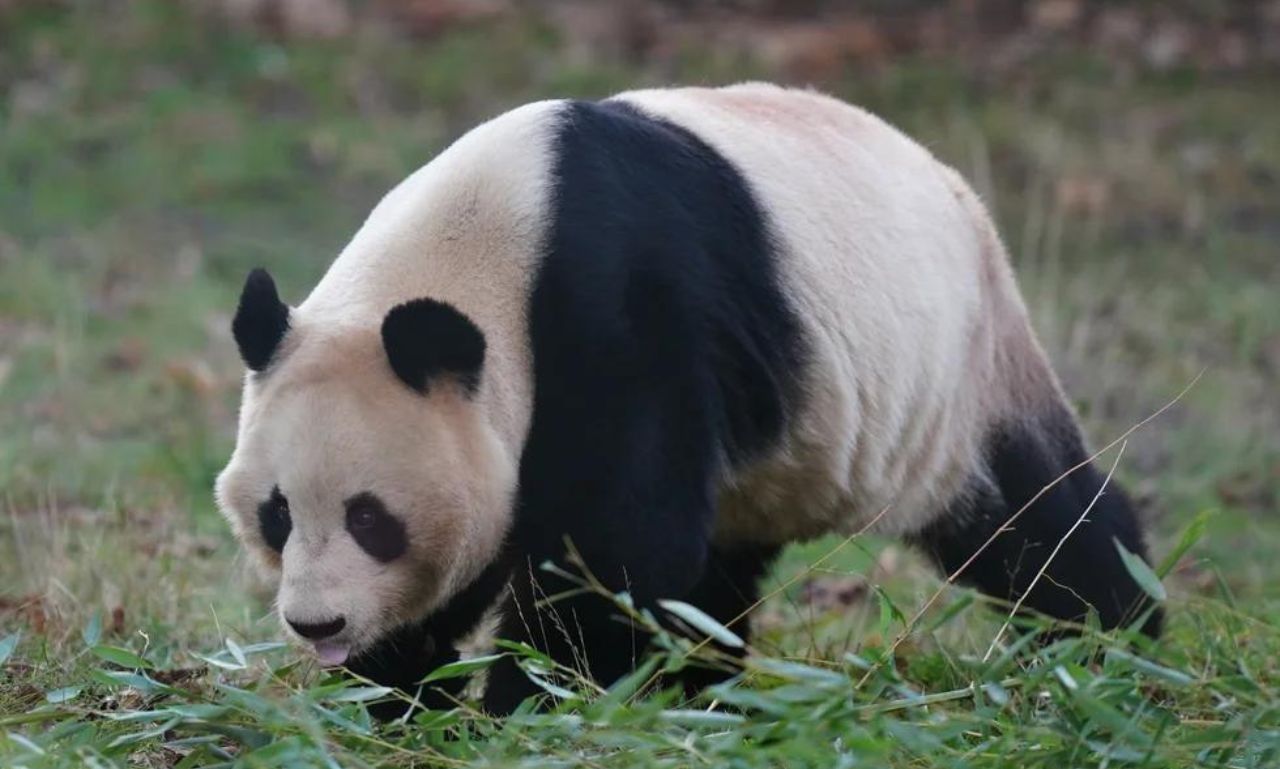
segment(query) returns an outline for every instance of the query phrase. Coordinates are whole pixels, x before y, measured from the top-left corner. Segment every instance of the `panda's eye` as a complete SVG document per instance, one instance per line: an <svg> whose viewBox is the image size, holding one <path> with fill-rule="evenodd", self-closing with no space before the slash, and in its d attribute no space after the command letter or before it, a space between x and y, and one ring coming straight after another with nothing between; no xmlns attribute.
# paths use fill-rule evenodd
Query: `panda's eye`
<svg viewBox="0 0 1280 769"><path fill-rule="evenodd" d="M362 530L371 529L377 524L378 514L376 510L364 506L351 510L348 514L348 523L352 528Z"/></svg>
<svg viewBox="0 0 1280 769"><path fill-rule="evenodd" d="M289 503L286 497L282 494L277 486L273 488L270 496L258 508L259 529L264 541L269 547L277 552L282 552L292 527Z"/></svg>
<svg viewBox="0 0 1280 769"><path fill-rule="evenodd" d="M396 559L407 551L408 543L407 531L403 523L389 511L379 497L370 492L363 492L346 500L346 527L351 536L362 549L377 560L386 563Z"/></svg>

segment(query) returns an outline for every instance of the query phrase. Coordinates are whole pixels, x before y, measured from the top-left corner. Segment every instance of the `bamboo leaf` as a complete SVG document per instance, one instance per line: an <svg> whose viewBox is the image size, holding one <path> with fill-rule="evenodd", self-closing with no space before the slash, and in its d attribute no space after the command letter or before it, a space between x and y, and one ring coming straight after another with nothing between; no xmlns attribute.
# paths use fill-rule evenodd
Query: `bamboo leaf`
<svg viewBox="0 0 1280 769"><path fill-rule="evenodd" d="M19 642L21 634L20 632L14 632L0 641L0 664L4 664L12 654L16 648Z"/></svg>
<svg viewBox="0 0 1280 769"><path fill-rule="evenodd" d="M387 687L369 686L371 687L352 687L343 690L325 699L334 702L364 702L381 698L394 691Z"/></svg>
<svg viewBox="0 0 1280 769"><path fill-rule="evenodd" d="M464 676L479 670L487 669L506 654L494 654L479 657L475 657L447 664L440 667L428 674L420 683L427 683Z"/></svg>
<svg viewBox="0 0 1280 769"><path fill-rule="evenodd" d="M684 602L673 600L658 600L659 605L664 609L674 615L694 629L724 645L733 648L742 648L746 645L743 639L700 609Z"/></svg>
<svg viewBox="0 0 1280 769"><path fill-rule="evenodd" d="M90 648L92 653L102 659L125 668L144 669L153 669L154 665L143 658L125 649L106 645L96 645Z"/></svg>
<svg viewBox="0 0 1280 769"><path fill-rule="evenodd" d="M49 703L58 704L68 702L76 698L82 691L81 687L75 686L71 686L50 691L46 695L46 699Z"/></svg>
<svg viewBox="0 0 1280 769"><path fill-rule="evenodd" d="M244 652L234 640L228 637L225 641L225 646L232 657L242 668L247 666L246 656Z"/></svg>
<svg viewBox="0 0 1280 769"><path fill-rule="evenodd" d="M1190 686L1196 683L1196 678L1188 674L1156 663L1118 648L1107 649L1106 655L1108 662L1114 660L1126 664L1139 671L1170 684L1180 686Z"/></svg>
<svg viewBox="0 0 1280 769"><path fill-rule="evenodd" d="M102 624L102 618L101 611L99 610L93 613L88 623L82 632L82 638L86 646L91 648L97 645L101 637Z"/></svg>

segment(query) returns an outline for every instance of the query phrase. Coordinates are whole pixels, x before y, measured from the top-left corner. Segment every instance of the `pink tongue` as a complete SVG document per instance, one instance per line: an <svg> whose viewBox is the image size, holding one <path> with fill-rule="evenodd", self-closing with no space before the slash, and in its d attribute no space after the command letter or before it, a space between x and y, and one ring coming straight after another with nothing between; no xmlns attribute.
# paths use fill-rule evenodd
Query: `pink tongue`
<svg viewBox="0 0 1280 769"><path fill-rule="evenodd" d="M315 646L316 653L321 663L326 666L335 666L342 665L347 659L349 652L349 648L343 645L327 643L320 643Z"/></svg>

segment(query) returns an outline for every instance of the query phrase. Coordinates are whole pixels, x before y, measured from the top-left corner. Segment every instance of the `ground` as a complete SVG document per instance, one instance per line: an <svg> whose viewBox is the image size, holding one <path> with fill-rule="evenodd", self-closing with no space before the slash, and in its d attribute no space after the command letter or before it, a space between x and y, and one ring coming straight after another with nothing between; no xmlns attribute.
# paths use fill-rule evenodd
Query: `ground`
<svg viewBox="0 0 1280 769"><path fill-rule="evenodd" d="M1004 616L940 581L905 547L876 539L827 540L791 549L771 578L747 686L687 704L667 695L636 701L623 691L501 726L465 709L405 732L370 730L361 700L381 695L321 676L300 653L264 645L279 638L267 591L252 579L213 506L210 484L231 450L240 368L228 330L237 289L249 267L269 266L288 300L299 302L384 190L479 119L546 95L600 96L635 85L791 77L756 57L689 47L652 66L641 60L585 58L561 30L522 13L409 41L361 31L339 41L284 38L194 15L181 4L137 1L114 14L94 4L0 3L0 662L0 763L202 765L239 757L249 765L309 762L561 765L1032 766L1269 766L1280 760L1280 389L1280 103L1274 70L1123 69L1088 51L1054 52L1003 75L926 54L822 70L820 86L898 124L971 179L999 220L1039 333L1098 449L1177 398L1177 403L1127 437L1116 474L1139 498L1168 596L1169 634L1154 648L1096 635L1021 657L993 641ZM686 651L672 638L668 663ZM1121 445L1098 460L1110 468Z"/></svg>

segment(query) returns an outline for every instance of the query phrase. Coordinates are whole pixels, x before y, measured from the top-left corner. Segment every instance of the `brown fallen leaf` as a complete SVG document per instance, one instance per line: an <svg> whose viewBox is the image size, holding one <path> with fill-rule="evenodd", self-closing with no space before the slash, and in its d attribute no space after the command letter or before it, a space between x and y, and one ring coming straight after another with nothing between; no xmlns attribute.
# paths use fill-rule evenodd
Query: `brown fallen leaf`
<svg viewBox="0 0 1280 769"><path fill-rule="evenodd" d="M202 666L201 667L181 668L153 671L151 677L161 683L168 685L177 685L201 677L208 669Z"/></svg>
<svg viewBox="0 0 1280 769"><path fill-rule="evenodd" d="M1081 17L1083 9L1079 0L1039 0L1030 5L1027 12L1031 26L1049 32L1064 32L1074 27Z"/></svg>
<svg viewBox="0 0 1280 769"><path fill-rule="evenodd" d="M801 589L799 599L801 603L820 613L846 609L856 603L864 599L868 592L868 586L864 578L858 575L817 576L805 582Z"/></svg>
<svg viewBox="0 0 1280 769"><path fill-rule="evenodd" d="M165 378L180 388L203 399L209 398L216 394L218 384L217 379L211 367L205 361L196 359L171 361L165 365L164 372Z"/></svg>
<svg viewBox="0 0 1280 769"><path fill-rule="evenodd" d="M103 365L107 370L122 373L134 372L140 367L146 356L147 350L145 343L137 337L131 337L125 339L103 357Z"/></svg>
<svg viewBox="0 0 1280 769"><path fill-rule="evenodd" d="M146 703L149 696L143 691L130 687L121 690L103 699L102 710L112 710L129 711L141 709Z"/></svg>
<svg viewBox="0 0 1280 769"><path fill-rule="evenodd" d="M20 711L25 708L34 706L44 702L45 696L44 692L40 689L32 684L24 682L18 685L11 690L10 696L15 703L19 706Z"/></svg>
<svg viewBox="0 0 1280 769"><path fill-rule="evenodd" d="M1078 216L1095 216L1105 212L1111 200L1111 185L1108 179L1097 176L1085 174L1065 175L1058 179L1055 185L1055 197L1058 204L1065 213Z"/></svg>
<svg viewBox="0 0 1280 769"><path fill-rule="evenodd" d="M23 617L34 632L38 634L44 634L48 627L48 619L45 609L43 599L38 595L31 595L15 597L0 596L0 613L12 613Z"/></svg>

